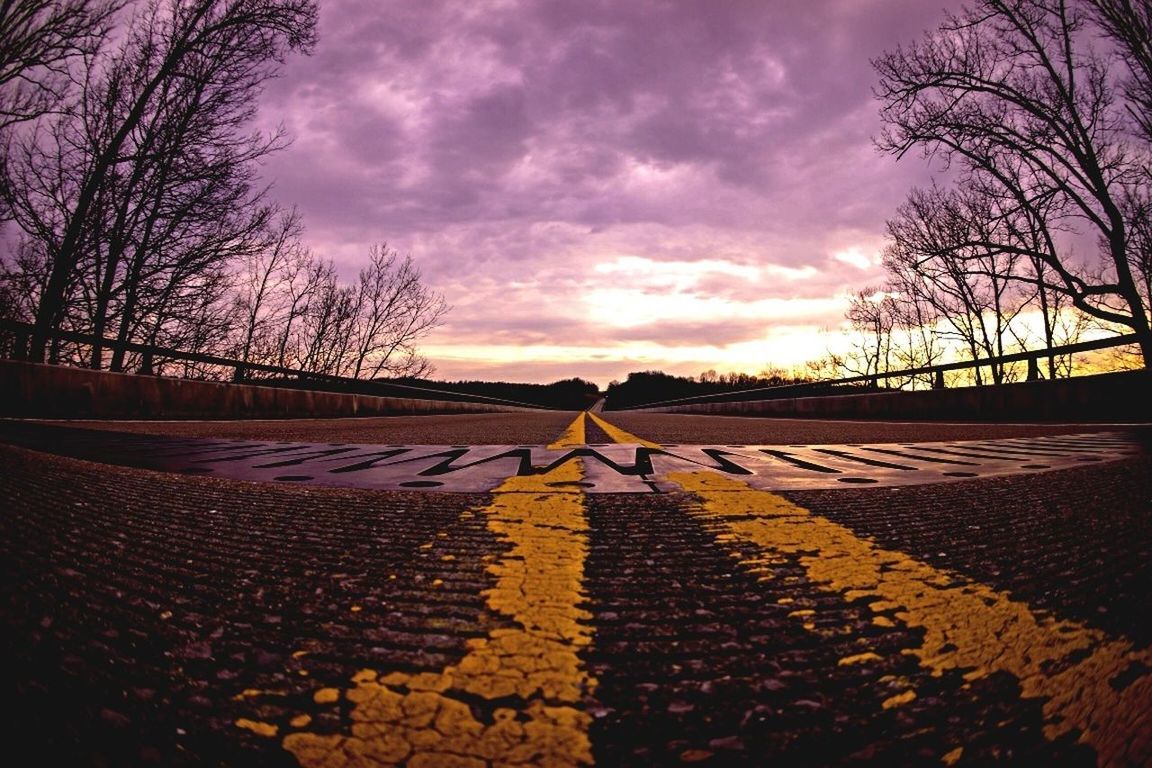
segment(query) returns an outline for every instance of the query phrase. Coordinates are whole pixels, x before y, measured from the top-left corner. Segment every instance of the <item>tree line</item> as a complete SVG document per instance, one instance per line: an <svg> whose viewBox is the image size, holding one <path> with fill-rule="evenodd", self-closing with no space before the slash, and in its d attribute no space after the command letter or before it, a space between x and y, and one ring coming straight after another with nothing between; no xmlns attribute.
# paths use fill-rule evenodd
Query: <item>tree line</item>
<svg viewBox="0 0 1152 768"><path fill-rule="evenodd" d="M878 148L899 158L915 151L944 165L950 182L912 191L887 224L888 242L882 257L887 281L853 295L846 318L855 335L853 349L830 360L841 373L870 374L935 364L949 357L990 358L1023 348L1050 348L1075 341L1091 327L1136 334L1143 366L1152 361L1152 333L1149 328L1152 264L1152 3L1147 0L978 0L959 13L949 14L937 30L875 58L883 131L877 138ZM1045 373L1050 377L1070 374L1070 360L1050 356ZM1003 365L991 365L988 376L996 384L1012 376Z"/></svg>
<svg viewBox="0 0 1152 768"><path fill-rule="evenodd" d="M459 381L429 381L413 379L401 379L395 383L434 387L440 390L498 398L560 410L583 410L593 406L600 396L599 387L594 383L576 377L545 384L519 383L514 382L465 380Z"/></svg>
<svg viewBox="0 0 1152 768"><path fill-rule="evenodd" d="M697 377L676 375L656 370L629 373L623 381L611 381L606 391L606 408L611 409L622 409L671 400L788 385L813 383L814 379L802 374L772 368L756 375L739 372L718 373L711 369L703 372Z"/></svg>
<svg viewBox="0 0 1152 768"><path fill-rule="evenodd" d="M424 285L413 259L379 243L354 281L342 280L334 264L303 246L300 214L272 202L258 175L259 162L288 145L283 128L266 134L251 128L262 90L291 54L309 54L316 42L316 3L306 0L13 0L0 4L0 215L5 225L5 249L0 260L0 316L34 323L29 358L122 371L136 362L118 346L49 343L51 332L59 329L330 374L356 377L426 375L431 368L414 346L448 311L443 299Z"/></svg>

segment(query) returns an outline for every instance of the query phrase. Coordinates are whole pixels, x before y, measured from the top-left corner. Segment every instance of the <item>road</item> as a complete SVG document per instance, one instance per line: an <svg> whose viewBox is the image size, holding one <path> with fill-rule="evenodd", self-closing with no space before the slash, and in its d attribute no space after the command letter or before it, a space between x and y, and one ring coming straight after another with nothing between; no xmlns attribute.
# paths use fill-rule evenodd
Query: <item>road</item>
<svg viewBox="0 0 1152 768"><path fill-rule="evenodd" d="M530 414L321 421L0 424L1 566L4 576L4 673L16 711L5 718L6 744L29 748L46 765L722 765L957 764L1144 765L1152 761L1152 630L1144 619L1152 592L1152 462L1147 429L1116 425L904 424L545 412Z"/></svg>

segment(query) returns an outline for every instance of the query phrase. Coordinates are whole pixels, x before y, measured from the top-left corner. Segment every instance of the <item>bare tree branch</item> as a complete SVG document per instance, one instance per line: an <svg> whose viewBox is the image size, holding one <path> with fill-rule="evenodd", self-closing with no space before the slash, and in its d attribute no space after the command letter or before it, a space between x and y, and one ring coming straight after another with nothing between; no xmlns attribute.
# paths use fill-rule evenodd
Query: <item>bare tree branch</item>
<svg viewBox="0 0 1152 768"><path fill-rule="evenodd" d="M959 280L1012 281L1033 286L1047 316L1054 291L1067 296L1078 309L1100 319L1132 328L1140 337L1146 363L1152 362L1148 288L1138 281L1140 212L1148 187L1147 146L1130 131L1132 110L1148 112L1141 104L1144 62L1125 68L1120 57L1093 45L1100 35L1108 36L1122 48L1146 54L1148 3L1125 0L981 0L916 43L886 53L873 62L881 77L877 92L885 125L877 145L898 157L917 147L956 170L958 187L970 191L966 211L941 197L930 210L913 199L898 217L897 249L924 268L937 261L954 301L969 302ZM1096 238L1108 276L1089 279L1057 244L1056 232ZM915 230L917 216L927 217L918 224L939 227L931 243ZM1122 88L1123 73L1137 73ZM1023 258L1031 271L1022 270L1016 258Z"/></svg>
<svg viewBox="0 0 1152 768"><path fill-rule="evenodd" d="M53 110L68 94L72 81L72 65L78 60L94 56L103 44L115 16L129 0L0 0L0 131L19 123L33 120Z"/></svg>
<svg viewBox="0 0 1152 768"><path fill-rule="evenodd" d="M152 0L141 5L116 51L101 48L99 62L87 62L82 100L21 142L12 158L8 200L24 232L42 240L51 268L37 303L31 355L41 359L47 330L60 324L72 309L73 287L93 259L99 259L101 290L106 296L120 269L126 270L120 336L131 330L141 288L164 267L148 267L149 255L181 243L185 246L168 276L190 275L208 252L188 239L196 225L232 205L231 216L221 220L240 228L218 257L227 260L261 223L251 213L261 194L252 188L251 161L280 145L279 137L263 138L246 135L241 128L251 117L263 83L275 74L288 50L308 50L314 39L316 9L312 0ZM50 175L36 170L44 166L55 169Z"/></svg>

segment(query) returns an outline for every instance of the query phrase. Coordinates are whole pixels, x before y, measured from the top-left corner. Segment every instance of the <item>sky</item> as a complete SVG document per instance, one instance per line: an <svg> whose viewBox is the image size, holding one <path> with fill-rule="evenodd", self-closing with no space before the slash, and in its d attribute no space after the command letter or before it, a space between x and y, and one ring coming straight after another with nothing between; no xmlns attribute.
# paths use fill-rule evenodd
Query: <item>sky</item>
<svg viewBox="0 0 1152 768"><path fill-rule="evenodd" d="M802 364L841 344L843 315L850 293L881 283L884 224L913 186L930 183L931 169L921 157L894 158L877 152L872 141L880 127L870 59L935 27L959 0L469 0L320 0L319 42L311 57L293 57L263 95L260 120L284 125L294 143L268 160L263 171L277 201L301 210L308 245L353 278L375 242L412 256L428 285L452 305L444 323L419 345L441 380L474 379L546 382L577 376L605 386L633 371L656 370L691 376L706 370L749 372Z"/></svg>

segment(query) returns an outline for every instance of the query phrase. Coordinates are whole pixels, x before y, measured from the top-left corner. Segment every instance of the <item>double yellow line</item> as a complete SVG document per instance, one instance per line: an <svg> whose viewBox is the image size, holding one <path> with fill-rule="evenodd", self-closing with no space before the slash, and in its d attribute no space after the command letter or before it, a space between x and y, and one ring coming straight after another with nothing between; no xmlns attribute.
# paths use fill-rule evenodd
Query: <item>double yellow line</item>
<svg viewBox="0 0 1152 768"><path fill-rule="evenodd" d="M489 569L496 582L486 594L488 609L507 618L509 626L470 641L462 661L433 674L358 672L347 691L319 691L317 703L333 703L343 697L353 704L351 733L326 736L301 729L284 736L283 745L307 768L407 763L411 766L479 766L496 762L568 766L591 765L590 719L579 704L596 686L578 656L593 640L582 579L589 548L581 463L574 460L542 475L510 478L494 491L492 502L481 511L490 530L508 544L508 550ZM1001 592L882 547L775 494L753 488L715 472L676 473L667 478L702 502L686 514L698 515L716 535L717 544L736 552L752 548L758 556L741 562L753 573L772 557L795 557L812 580L850 600L867 597L877 626L923 628L923 643L908 651L934 676L956 668L970 680L1003 671L1019 679L1023 696L1043 699L1046 737L1053 738L1078 730L1080 740L1094 748L1102 765L1142 764L1152 758L1152 677L1144 674L1125 686L1115 684L1125 671L1152 668L1151 653L1077 622L1056 620ZM581 413L550 448L584 444L587 417L615 442L658 447L591 414ZM491 721L480 721L466 702L470 698L517 701L517 707L496 708ZM901 707L917 697L910 684L883 702L884 708ZM882 658L868 650L841 659L840 664L869 664ZM812 631L816 625L812 611L796 611L795 618ZM951 763L962 757L962 743L943 756Z"/></svg>

